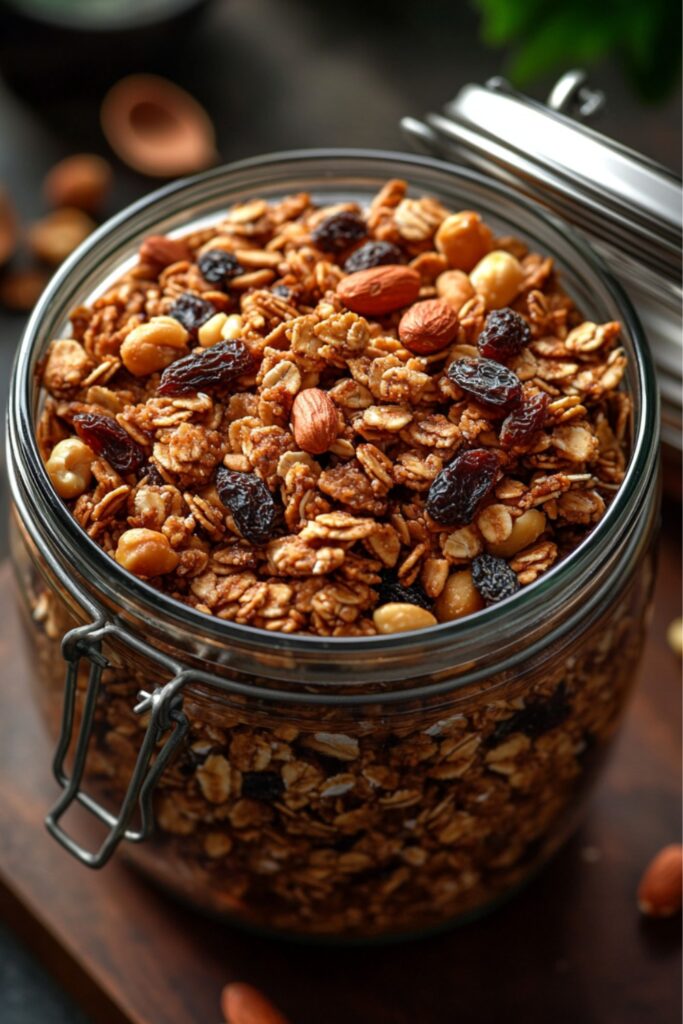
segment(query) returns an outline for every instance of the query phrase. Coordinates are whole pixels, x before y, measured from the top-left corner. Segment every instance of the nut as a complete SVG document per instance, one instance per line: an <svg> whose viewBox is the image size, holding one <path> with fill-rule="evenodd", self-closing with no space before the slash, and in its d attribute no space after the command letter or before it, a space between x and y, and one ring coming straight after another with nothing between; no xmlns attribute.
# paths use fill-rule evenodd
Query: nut
<svg viewBox="0 0 683 1024"><path fill-rule="evenodd" d="M53 449L45 465L46 470L57 493L67 501L82 495L89 487L92 477L92 466L95 456L90 447L78 438L72 437L58 442Z"/></svg>
<svg viewBox="0 0 683 1024"><path fill-rule="evenodd" d="M652 917L669 917L680 911L683 898L683 845L672 844L663 848L649 864L642 877L638 888L637 899L639 909L644 915Z"/></svg>
<svg viewBox="0 0 683 1024"><path fill-rule="evenodd" d="M140 246L139 257L142 262L151 264L155 267L163 268L174 263L191 259L191 253L186 242L181 239L174 239L161 235L153 235L147 237Z"/></svg>
<svg viewBox="0 0 683 1024"><path fill-rule="evenodd" d="M92 214L97 213L102 206L110 190L113 175L110 164L102 157L92 154L75 154L56 163L44 178L43 193L48 204L53 207L74 207Z"/></svg>
<svg viewBox="0 0 683 1024"><path fill-rule="evenodd" d="M308 388L299 393L293 403L291 415L291 425L296 442L302 450L312 454L321 454L327 451L336 438L339 430L339 421L336 406L327 393L317 388Z"/></svg>
<svg viewBox="0 0 683 1024"><path fill-rule="evenodd" d="M440 273L435 282L438 295L443 299L457 312L461 309L464 304L475 294L471 281L465 272L453 269Z"/></svg>
<svg viewBox="0 0 683 1024"><path fill-rule="evenodd" d="M287 1020L259 990L248 984L239 982L234 982L224 987L221 998L221 1008L227 1024L288 1024Z"/></svg>
<svg viewBox="0 0 683 1024"><path fill-rule="evenodd" d="M417 354L430 354L440 350L450 343L458 332L459 322L457 314L449 304L442 299L429 299L412 305L404 314L400 321L398 330L400 339L406 348Z"/></svg>
<svg viewBox="0 0 683 1024"><path fill-rule="evenodd" d="M529 509L516 519L508 536L503 540L498 542L494 541L486 543L488 551L496 556L508 558L516 554L535 542L539 538L546 528L546 515L538 509Z"/></svg>
<svg viewBox="0 0 683 1024"><path fill-rule="evenodd" d="M502 308L512 301L518 293L524 279L524 271L518 260L508 252L501 250L496 250L489 253L480 260L470 274L470 280L475 290L484 300L487 310Z"/></svg>
<svg viewBox="0 0 683 1024"><path fill-rule="evenodd" d="M31 225L27 233L27 242L34 255L39 259L53 266L60 264L79 245L84 241L96 226L89 216L82 211L74 208L64 208L55 211Z"/></svg>
<svg viewBox="0 0 683 1024"><path fill-rule="evenodd" d="M179 350L185 350L189 336L188 332L178 320L168 316L154 317L148 322L135 327L127 336L121 346L120 355L122 361L128 371L137 376L143 376L162 369L178 358Z"/></svg>
<svg viewBox="0 0 683 1024"><path fill-rule="evenodd" d="M179 555L172 549L166 536L158 531L142 528L134 528L124 532L119 539L114 558L122 567L138 576L151 577L171 572L178 566Z"/></svg>
<svg viewBox="0 0 683 1024"><path fill-rule="evenodd" d="M436 249L445 255L451 267L468 272L492 249L493 237L491 231L482 221L479 215L472 211L462 211L451 215L442 222L435 236Z"/></svg>
<svg viewBox="0 0 683 1024"><path fill-rule="evenodd" d="M378 632L382 634L389 634L427 628L437 624L437 619L427 610L420 606L409 603L397 602L391 602L377 608L373 614L373 621Z"/></svg>
<svg viewBox="0 0 683 1024"><path fill-rule="evenodd" d="M28 268L4 273L0 281L0 304L8 309L20 312L29 312L37 301L49 280L49 275L43 270L35 268Z"/></svg>
<svg viewBox="0 0 683 1024"><path fill-rule="evenodd" d="M14 208L6 192L0 186L0 266L7 262L13 254L16 246L18 235L18 223Z"/></svg>
<svg viewBox="0 0 683 1024"><path fill-rule="evenodd" d="M211 347L224 339L222 332L228 319L227 313L218 312L198 328L198 338L200 346L205 347Z"/></svg>
<svg viewBox="0 0 683 1024"><path fill-rule="evenodd" d="M414 302L419 293L421 282L420 274L412 268L401 265L384 265L357 272L342 279L337 288L337 293L346 306L354 312L369 315L381 315L404 307Z"/></svg>
<svg viewBox="0 0 683 1024"><path fill-rule="evenodd" d="M483 608L484 604L482 599L473 582L471 570L467 569L452 573L449 577L435 604L435 611L440 622L445 622L467 616Z"/></svg>

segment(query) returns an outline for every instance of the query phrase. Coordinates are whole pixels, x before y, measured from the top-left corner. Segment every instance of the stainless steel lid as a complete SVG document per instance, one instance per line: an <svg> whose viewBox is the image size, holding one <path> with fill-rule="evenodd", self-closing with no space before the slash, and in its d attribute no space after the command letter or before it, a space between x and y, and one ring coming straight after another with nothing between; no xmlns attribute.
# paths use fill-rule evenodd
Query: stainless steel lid
<svg viewBox="0 0 683 1024"><path fill-rule="evenodd" d="M427 114L423 121L407 116L400 124L415 148L438 156L464 161L542 203L580 231L599 250L636 305L653 348L663 399L663 435L669 444L681 448L682 399L681 370L683 347L681 336L681 180L659 164L589 128L582 122L604 106L605 95L588 87L586 72L575 70L563 75L551 92L546 106L517 92L502 77L489 80L484 86L468 84L438 113Z"/></svg>

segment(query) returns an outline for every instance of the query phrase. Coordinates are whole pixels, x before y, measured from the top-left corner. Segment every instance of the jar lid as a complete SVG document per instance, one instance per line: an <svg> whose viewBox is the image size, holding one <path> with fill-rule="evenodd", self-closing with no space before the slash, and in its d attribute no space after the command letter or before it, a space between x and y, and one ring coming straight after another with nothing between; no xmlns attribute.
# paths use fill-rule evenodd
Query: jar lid
<svg viewBox="0 0 683 1024"><path fill-rule="evenodd" d="M598 243L601 250L612 249L619 258L636 259L677 284L681 273L681 180L663 166L597 132L581 123L604 106L605 95L586 86L587 73L576 69L563 75L551 92L546 106L514 90L502 77L491 78L484 86L469 83L444 107L444 114L427 114L424 122L404 117L402 127L411 139L429 152L455 150L459 156L492 175L537 198Z"/></svg>

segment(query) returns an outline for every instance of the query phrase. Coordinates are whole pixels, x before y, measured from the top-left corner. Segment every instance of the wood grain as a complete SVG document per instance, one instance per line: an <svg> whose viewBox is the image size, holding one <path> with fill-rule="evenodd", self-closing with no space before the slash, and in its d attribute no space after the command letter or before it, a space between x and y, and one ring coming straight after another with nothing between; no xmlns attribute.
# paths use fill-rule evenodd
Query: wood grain
<svg viewBox="0 0 683 1024"><path fill-rule="evenodd" d="M98 874L79 866L47 836L41 821L56 792L49 769L52 748L30 698L29 669L20 648L8 567L0 570L0 655L4 669L0 698L0 912L90 1013L96 1024L216 1024L221 986L229 980L246 980L262 988L298 1024L486 1024L499 1020L539 1024L669 1024L680 1020L680 920L646 923L636 913L634 893L643 866L658 848L680 835L680 663L665 643L666 626L679 611L680 555L675 516L664 536L653 623L638 689L618 748L579 833L527 890L491 916L472 925L417 942L361 948L333 948L310 944L290 944L250 935L199 916L175 904L129 871L119 858Z"/></svg>

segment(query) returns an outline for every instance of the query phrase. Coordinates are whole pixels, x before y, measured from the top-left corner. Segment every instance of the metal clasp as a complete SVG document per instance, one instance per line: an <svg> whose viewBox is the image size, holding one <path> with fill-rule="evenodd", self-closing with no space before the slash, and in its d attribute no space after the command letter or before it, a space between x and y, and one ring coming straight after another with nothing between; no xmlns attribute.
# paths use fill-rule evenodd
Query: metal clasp
<svg viewBox="0 0 683 1024"><path fill-rule="evenodd" d="M73 629L63 639L62 648L67 667L61 733L53 763L53 772L64 792L45 819L48 830L58 842L82 863L92 868L104 866L122 839L137 843L149 837L153 828L152 794L157 781L187 733L189 724L182 710L181 691L187 680L187 674L174 662L157 652L154 659L173 675L168 682L151 693L141 692L134 710L139 714L152 712L118 816L111 813L80 788L85 768L103 670L110 664L101 651L104 638L116 636L132 649L149 657L151 650L115 624L99 619L93 623ZM97 852L88 851L67 834L59 824L61 818L74 801L79 802L110 830ZM74 732L78 671L83 658L91 664L81 720L75 750L71 776L65 772L65 762ZM140 812L140 828L136 832L128 827L137 806ZM168 737L151 762L158 742L168 731Z"/></svg>

